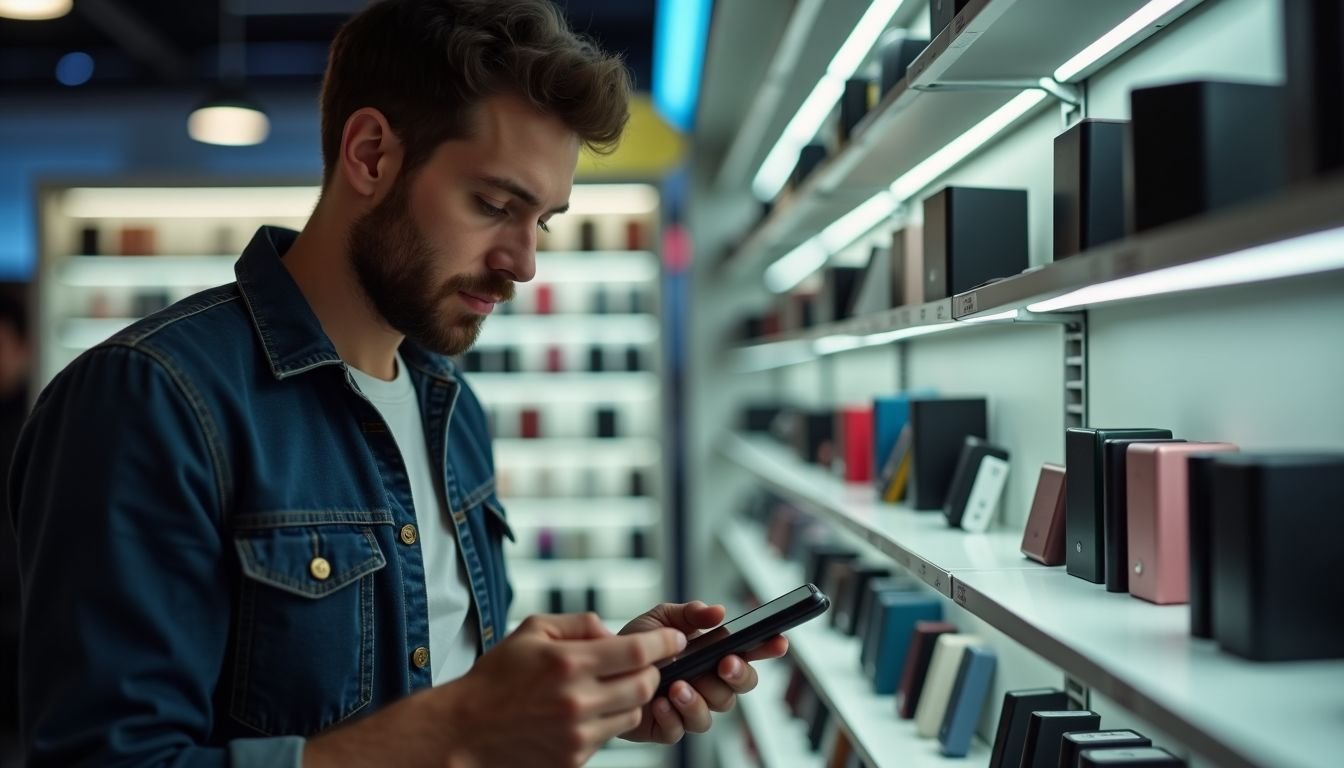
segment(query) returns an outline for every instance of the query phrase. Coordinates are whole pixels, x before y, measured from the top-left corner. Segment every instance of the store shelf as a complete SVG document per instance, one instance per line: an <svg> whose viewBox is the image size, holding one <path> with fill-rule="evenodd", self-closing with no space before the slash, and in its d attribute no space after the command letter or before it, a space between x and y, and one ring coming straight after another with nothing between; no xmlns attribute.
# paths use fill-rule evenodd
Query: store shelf
<svg viewBox="0 0 1344 768"><path fill-rule="evenodd" d="M787 448L767 437L731 434L722 442L720 450L724 456L749 471L774 490L798 502L862 538L945 596L952 597L952 573L963 570L1010 570L1040 568L1019 553L1021 533L1013 531L993 531L977 534L948 527L940 511L916 512L903 505L891 505L879 502L871 486L847 484L825 470L799 461Z"/></svg>
<svg viewBox="0 0 1344 768"><path fill-rule="evenodd" d="M467 374L467 379L483 402L489 405L501 404L575 402L624 402L648 400L658 397L660 381L654 372L624 372L494 373L473 372Z"/></svg>
<svg viewBox="0 0 1344 768"><path fill-rule="evenodd" d="M638 744L613 740L592 756L585 764L585 768L660 768L666 765L668 748L660 745Z"/></svg>
<svg viewBox="0 0 1344 768"><path fill-rule="evenodd" d="M917 737L913 720L902 720L896 716L895 696L880 696L873 693L871 683L862 673L860 667L860 640L832 630L823 618L797 627L788 633L792 657L799 663L834 716L838 718L852 737L854 748L869 765L878 768L937 768L983 764L989 757L989 747L977 739L967 758L950 758L940 755L937 740ZM767 599L797 586L805 580L800 566L780 560L769 553L764 532L758 527L740 522L732 522L722 528L721 543L740 571L751 590L761 599Z"/></svg>
<svg viewBox="0 0 1344 768"><path fill-rule="evenodd" d="M65 261L57 270L56 279L62 285L74 287L115 288L199 287L203 289L235 281L234 266L238 257L234 255L166 256L76 256Z"/></svg>
<svg viewBox="0 0 1344 768"><path fill-rule="evenodd" d="M757 688L750 693L737 698L738 706L759 752L763 768L821 768L823 762L820 756L810 751L805 727L802 721L791 717L784 702L789 676L789 667L783 662L763 662L755 665L759 679ZM739 765L731 762L724 767Z"/></svg>
<svg viewBox="0 0 1344 768"><path fill-rule="evenodd" d="M1220 766L1272 766L1290 768L1337 765L1344 748L1344 723L1341 719L1340 692L1344 690L1344 661L1281 663L1253 663L1220 651L1214 642L1189 638L1189 612L1187 606L1156 606L1067 575L1060 569L1037 568L1030 571L955 573L955 601L1017 641L1144 719L1160 724L1167 733Z"/></svg>
<svg viewBox="0 0 1344 768"><path fill-rule="evenodd" d="M502 466L540 465L559 467L575 467L646 466L657 462L660 454L659 442L653 438L626 437L622 438L543 438L534 439L514 438L498 438L493 441L496 464Z"/></svg>
<svg viewBox="0 0 1344 768"><path fill-rule="evenodd" d="M808 329L749 342L735 349L737 365L744 370L764 369L814 358L819 355L891 342L920 334L955 329L950 298L898 308L833 323L822 324Z"/></svg>
<svg viewBox="0 0 1344 768"><path fill-rule="evenodd" d="M729 262L738 274L758 272L768 260L798 245L878 192L1009 102L1022 89L1033 86L1144 6L1148 0L1114 0L1104 3L1081 3L1076 0L972 0L951 25L933 39L928 48L913 62L905 78L859 123L849 144L819 167L799 190L778 200L770 216L745 240ZM1159 18L1078 75L1085 74L1125 53L1160 28L1199 4L1202 0L1181 0ZM1016 119L1022 121L1051 103L1047 100Z"/></svg>
<svg viewBox="0 0 1344 768"><path fill-rule="evenodd" d="M938 516L885 508L874 503L869 490L846 486L819 469L801 464L785 449L764 438L733 436L723 453L761 478L766 484L860 536L980 618L1090 687L1143 718L1160 723L1173 736L1221 766L1326 766L1344 751L1344 728L1339 727L1338 697L1344 686L1344 661L1279 664L1250 663L1218 650L1213 643L1190 638L1187 606L1158 606L1070 577L1060 568L1047 568L1023 559L1017 549L1020 537L1014 531L977 536L947 529ZM764 558L763 533L738 527L732 547ZM800 578L795 571L775 579L783 585Z"/></svg>
<svg viewBox="0 0 1344 768"><path fill-rule="evenodd" d="M537 251L537 276L533 284L570 283L598 284L617 283L654 283L660 278L660 263L656 254L646 251L544 251ZM527 286L520 286L519 291L524 290Z"/></svg>
<svg viewBox="0 0 1344 768"><path fill-rule="evenodd" d="M1044 267L954 297L954 316L960 318L997 313L1124 278L1150 277L1137 299L1159 290L1186 285L1192 290L1199 287L1198 279L1212 280L1215 284L1252 282L1289 274L1306 274L1344 269L1344 189L1344 177L1338 176L1259 200L1167 226L1052 263ZM1288 243L1282 253L1251 253L1249 262L1219 266L1212 260L1305 236L1312 236L1313 243L1294 249ZM1160 273L1168 268L1199 265L1220 268L1200 275ZM1077 306L1086 307L1109 300L1118 294L1100 292Z"/></svg>
<svg viewBox="0 0 1344 768"><path fill-rule="evenodd" d="M530 558L510 557L509 562L510 576L515 586L520 589L581 588L591 585L603 588L644 589L660 585L662 578L663 564L655 558L602 558L542 560Z"/></svg>
<svg viewBox="0 0 1344 768"><path fill-rule="evenodd" d="M511 497L504 500L510 522L516 531L521 528L547 528L559 530L574 529L610 528L626 529L654 527L660 522L659 500L646 497L546 498L526 497Z"/></svg>
<svg viewBox="0 0 1344 768"><path fill-rule="evenodd" d="M653 344L659 337L659 322L656 316L649 314L614 314L600 315L578 314L502 314L496 313L485 319L477 347L594 344L631 345Z"/></svg>

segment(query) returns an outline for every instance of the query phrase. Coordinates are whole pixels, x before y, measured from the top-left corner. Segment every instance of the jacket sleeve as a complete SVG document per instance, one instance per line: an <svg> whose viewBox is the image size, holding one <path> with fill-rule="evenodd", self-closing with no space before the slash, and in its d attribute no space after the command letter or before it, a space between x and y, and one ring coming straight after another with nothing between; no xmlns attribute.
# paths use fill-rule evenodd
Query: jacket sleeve
<svg viewBox="0 0 1344 768"><path fill-rule="evenodd" d="M223 462L208 416L187 381L150 351L124 346L104 346L82 356L43 392L21 436L11 471L10 500L18 537L23 600L20 658L20 699L22 736L29 766L168 766L198 768L235 765L298 768L304 741L298 737L246 739L208 746L214 717L212 698L223 666L230 623L231 586L220 523L224 487Z"/></svg>

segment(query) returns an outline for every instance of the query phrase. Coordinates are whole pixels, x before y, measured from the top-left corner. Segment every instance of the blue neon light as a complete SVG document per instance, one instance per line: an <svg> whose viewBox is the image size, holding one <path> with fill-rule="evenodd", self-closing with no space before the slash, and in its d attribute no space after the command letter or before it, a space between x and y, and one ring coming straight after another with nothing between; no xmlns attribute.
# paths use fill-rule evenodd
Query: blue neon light
<svg viewBox="0 0 1344 768"><path fill-rule="evenodd" d="M683 132L689 132L694 121L713 0L658 0L656 14L653 67L653 100L655 108L670 124Z"/></svg>

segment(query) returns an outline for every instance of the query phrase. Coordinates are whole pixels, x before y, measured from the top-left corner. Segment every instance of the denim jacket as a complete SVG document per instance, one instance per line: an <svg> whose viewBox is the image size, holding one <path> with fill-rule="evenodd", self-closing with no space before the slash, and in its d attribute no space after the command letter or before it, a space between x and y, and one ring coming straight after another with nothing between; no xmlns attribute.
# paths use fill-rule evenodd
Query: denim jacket
<svg viewBox="0 0 1344 768"><path fill-rule="evenodd" d="M137 323L81 356L45 388L21 437L11 475L11 502L18 534L23 595L20 675L23 738L30 766L299 766L303 739L431 684L425 575L418 538L401 533L416 521L407 474L392 436L374 406L363 396L280 259L297 235L289 230L261 228L236 265L237 282L200 293ZM491 446L483 408L448 359L405 343L400 350L418 393L429 448L469 578L482 652L503 638L511 595L502 554L502 538L513 536L495 491Z"/></svg>

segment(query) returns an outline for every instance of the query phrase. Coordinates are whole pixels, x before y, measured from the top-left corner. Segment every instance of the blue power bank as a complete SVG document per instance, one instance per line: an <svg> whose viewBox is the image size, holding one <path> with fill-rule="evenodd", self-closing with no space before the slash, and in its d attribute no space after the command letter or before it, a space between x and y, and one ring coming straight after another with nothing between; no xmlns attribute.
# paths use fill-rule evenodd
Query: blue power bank
<svg viewBox="0 0 1344 768"><path fill-rule="evenodd" d="M896 444L902 430L909 421L910 401L920 399L932 399L937 397L935 390L914 390L909 392L876 398L873 402L874 415L873 432L874 445L873 458L879 476ZM883 491L881 477L875 477L879 494Z"/></svg>
<svg viewBox="0 0 1344 768"><path fill-rule="evenodd" d="M880 695L894 695L899 687L900 679L916 622L941 620L942 616L942 601L918 592L885 592L875 595L874 615L870 619L871 652L865 664L865 672L873 679L873 691Z"/></svg>
<svg viewBox="0 0 1344 768"><path fill-rule="evenodd" d="M974 733L990 691L997 660L993 651L984 647L969 646L964 653L939 733L940 748L942 755L950 757L964 757L968 754Z"/></svg>

